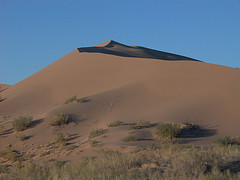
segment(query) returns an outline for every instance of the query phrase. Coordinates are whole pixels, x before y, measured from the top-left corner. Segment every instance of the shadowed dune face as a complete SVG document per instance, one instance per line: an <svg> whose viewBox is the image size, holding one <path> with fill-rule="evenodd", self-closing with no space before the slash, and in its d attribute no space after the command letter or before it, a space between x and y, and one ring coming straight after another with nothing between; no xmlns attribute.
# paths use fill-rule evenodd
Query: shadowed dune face
<svg viewBox="0 0 240 180"><path fill-rule="evenodd" d="M155 50L138 46L127 46L123 44L121 44L112 40L109 41L105 42L100 44L93 47L86 47L78 48L78 50L81 54L82 52L93 53L100 53L118 56L126 57L145 58L157 59L161 60L174 61L200 61L198 60L187 57L174 54L160 51Z"/></svg>

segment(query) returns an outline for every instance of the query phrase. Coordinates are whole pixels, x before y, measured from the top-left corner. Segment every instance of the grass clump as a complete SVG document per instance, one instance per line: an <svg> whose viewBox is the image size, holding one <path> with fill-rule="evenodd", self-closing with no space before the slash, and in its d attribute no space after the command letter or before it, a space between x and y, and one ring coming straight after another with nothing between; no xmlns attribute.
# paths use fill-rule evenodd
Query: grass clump
<svg viewBox="0 0 240 180"><path fill-rule="evenodd" d="M28 137L26 135L22 134L18 135L17 138L21 141L23 141L27 139Z"/></svg>
<svg viewBox="0 0 240 180"><path fill-rule="evenodd" d="M84 98L77 98L77 96L75 95L65 100L64 104L68 104L75 101L75 102L80 103L80 102L84 102Z"/></svg>
<svg viewBox="0 0 240 180"><path fill-rule="evenodd" d="M95 140L94 140L90 142L91 147L95 147L96 146L98 142Z"/></svg>
<svg viewBox="0 0 240 180"><path fill-rule="evenodd" d="M234 138L230 138L230 136L224 136L226 137L221 137L216 139L215 141L214 139L214 144L221 146L237 145L240 145L240 137Z"/></svg>
<svg viewBox="0 0 240 180"><path fill-rule="evenodd" d="M0 157L1 157L7 160L15 162L18 161L20 162L24 160L24 157L16 152L16 151L9 149L8 150L4 150L0 151Z"/></svg>
<svg viewBox="0 0 240 180"><path fill-rule="evenodd" d="M89 137L89 138L93 138L101 135L104 134L104 129L100 128L96 128L98 129L94 129L90 132Z"/></svg>
<svg viewBox="0 0 240 180"><path fill-rule="evenodd" d="M59 126L64 125L69 123L69 115L68 114L58 113L55 115L55 117L51 122L50 124L53 126Z"/></svg>
<svg viewBox="0 0 240 180"><path fill-rule="evenodd" d="M150 121L138 121L136 124L136 125L139 129L146 128L150 127L150 123L151 125Z"/></svg>
<svg viewBox="0 0 240 180"><path fill-rule="evenodd" d="M114 121L110 123L106 126L108 126L108 128L115 127L123 125L124 122L119 120L115 120L117 121Z"/></svg>
<svg viewBox="0 0 240 180"><path fill-rule="evenodd" d="M75 149L79 147L76 145L70 145L72 146L68 146L66 149L70 151Z"/></svg>
<svg viewBox="0 0 240 180"><path fill-rule="evenodd" d="M13 128L17 131L24 131L26 129L31 125L33 118L32 116L27 115L25 116L20 116L17 118L15 118L12 124Z"/></svg>
<svg viewBox="0 0 240 180"><path fill-rule="evenodd" d="M125 138L122 140L125 142L137 141L137 138L134 136L129 136Z"/></svg>
<svg viewBox="0 0 240 180"><path fill-rule="evenodd" d="M179 124L164 123L162 124L157 125L156 130L155 128L155 133L158 137L165 138L169 138L171 139L179 137L181 129Z"/></svg>
<svg viewBox="0 0 240 180"><path fill-rule="evenodd" d="M66 146L67 144L67 140L64 134L62 133L58 133L55 139L56 143L57 143L61 145Z"/></svg>

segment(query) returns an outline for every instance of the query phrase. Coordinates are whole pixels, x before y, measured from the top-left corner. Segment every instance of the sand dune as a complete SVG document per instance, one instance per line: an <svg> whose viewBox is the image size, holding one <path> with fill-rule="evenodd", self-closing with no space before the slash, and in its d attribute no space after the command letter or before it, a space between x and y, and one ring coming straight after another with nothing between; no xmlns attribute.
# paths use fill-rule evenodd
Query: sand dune
<svg viewBox="0 0 240 180"><path fill-rule="evenodd" d="M69 131L76 134L80 132L79 137L75 141L84 141L92 128L99 127L105 128L108 123L115 120L122 120L129 123L141 120L147 120L153 123L166 122L186 122L200 125L206 129L206 138L200 138L199 142L204 143L207 138L213 138L216 136L238 136L240 124L240 113L239 109L240 105L240 71L237 69L201 62L191 58L135 46L129 46L123 45L114 41L109 41L93 47L76 49L52 64L24 80L12 86L0 94L6 100L0 103L0 116L7 116L7 120L1 123L9 129L14 117L28 113L32 114L36 120L39 119L41 123L35 127L28 130L28 134L34 134L34 137L29 140L29 143L40 143L53 136L54 133L49 126L50 119L55 113L60 112L71 114L74 120L78 121L78 125L71 124L64 131ZM64 104L65 99L75 95L82 97L86 97L89 101L85 103L76 103ZM4 139L10 143L14 143L14 138L10 136ZM20 144L15 146L20 148Z"/></svg>

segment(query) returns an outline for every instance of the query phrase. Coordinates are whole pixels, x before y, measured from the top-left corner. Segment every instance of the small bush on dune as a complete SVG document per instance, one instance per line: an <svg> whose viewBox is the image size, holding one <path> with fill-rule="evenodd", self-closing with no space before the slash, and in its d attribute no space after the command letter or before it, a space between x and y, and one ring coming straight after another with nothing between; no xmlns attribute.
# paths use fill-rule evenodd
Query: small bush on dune
<svg viewBox="0 0 240 180"><path fill-rule="evenodd" d="M53 126L59 126L64 125L69 123L69 115L68 114L58 113L55 115L55 117L51 122L50 124Z"/></svg>
<svg viewBox="0 0 240 180"><path fill-rule="evenodd" d="M120 126L123 125L124 122L119 120L115 120L117 121L114 121L107 125L109 128L114 127Z"/></svg>
<svg viewBox="0 0 240 180"><path fill-rule="evenodd" d="M76 94L75 96L72 96L72 97L65 100L64 104L67 104L72 102L76 100L77 98Z"/></svg>
<svg viewBox="0 0 240 180"><path fill-rule="evenodd" d="M65 100L64 104L66 104L76 101L74 102L81 103L79 102L84 102L84 98L77 98L76 94L75 96L72 96L72 97Z"/></svg>
<svg viewBox="0 0 240 180"><path fill-rule="evenodd" d="M96 128L98 129L94 129L90 132L89 137L89 138L93 138L101 135L104 134L104 130L101 128Z"/></svg>
<svg viewBox="0 0 240 180"><path fill-rule="evenodd" d="M136 125L137 125L138 128L143 129L141 128L146 128L150 127L150 123L151 125L150 121L138 121Z"/></svg>
<svg viewBox="0 0 240 180"><path fill-rule="evenodd" d="M21 134L16 137L21 141L23 141L27 139L27 136L23 134Z"/></svg>
<svg viewBox="0 0 240 180"><path fill-rule="evenodd" d="M66 139L64 134L62 133L58 133L55 139L55 141L59 144L64 146L67 145L67 139Z"/></svg>
<svg viewBox="0 0 240 180"><path fill-rule="evenodd" d="M17 131L22 131L26 129L31 125L33 118L32 116L20 116L17 118L15 118L12 124L13 128Z"/></svg>
<svg viewBox="0 0 240 180"><path fill-rule="evenodd" d="M172 139L178 137L180 135L180 131L181 131L180 125L176 124L166 123L166 124L164 123L162 124L160 124L156 127L155 132L156 135L162 138L168 138Z"/></svg>
<svg viewBox="0 0 240 180"><path fill-rule="evenodd" d="M24 157L19 154L15 151L10 149L6 150L4 150L0 151L0 157L1 157L7 160L15 162L18 161L23 161L24 159Z"/></svg>

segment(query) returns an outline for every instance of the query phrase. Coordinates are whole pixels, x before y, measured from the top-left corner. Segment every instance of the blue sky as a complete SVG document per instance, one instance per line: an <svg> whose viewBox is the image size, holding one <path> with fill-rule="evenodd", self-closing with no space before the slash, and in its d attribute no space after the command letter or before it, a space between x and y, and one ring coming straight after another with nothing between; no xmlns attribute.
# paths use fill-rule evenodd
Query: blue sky
<svg viewBox="0 0 240 180"><path fill-rule="evenodd" d="M0 83L14 84L24 79L45 67L78 47L88 46L92 46L111 39L129 45L137 45L187 56L211 63L234 67L240 67L240 59L238 55L240 48L240 0L203 0L199 1L189 0L91 0L24 0L0 0Z"/></svg>

